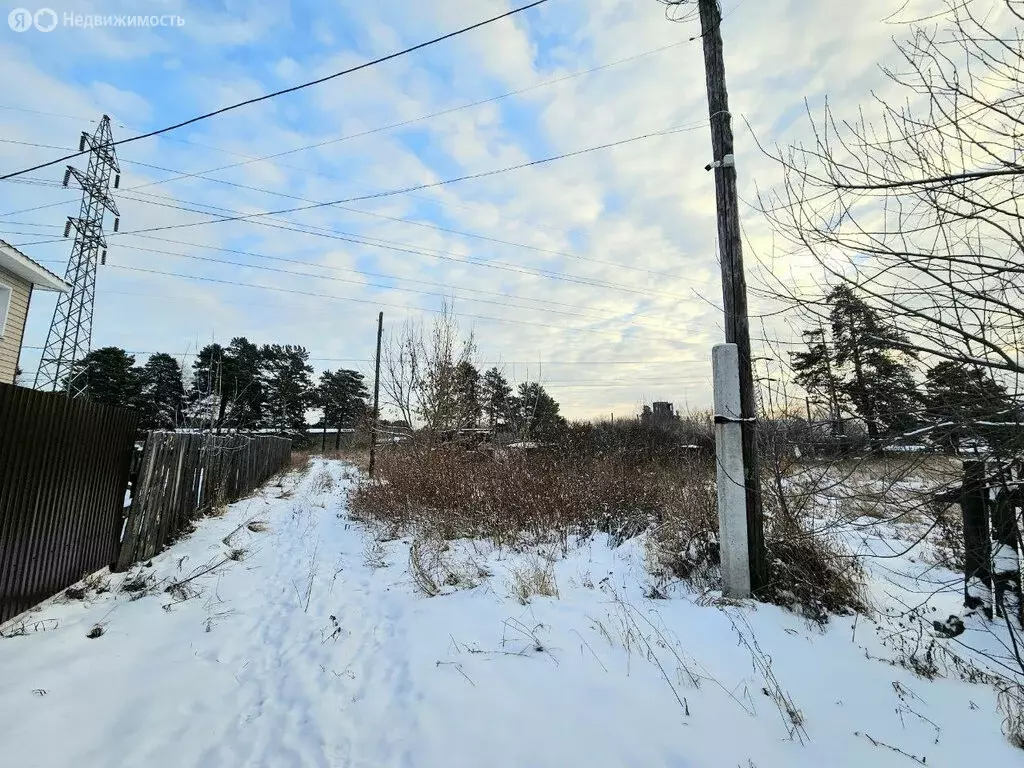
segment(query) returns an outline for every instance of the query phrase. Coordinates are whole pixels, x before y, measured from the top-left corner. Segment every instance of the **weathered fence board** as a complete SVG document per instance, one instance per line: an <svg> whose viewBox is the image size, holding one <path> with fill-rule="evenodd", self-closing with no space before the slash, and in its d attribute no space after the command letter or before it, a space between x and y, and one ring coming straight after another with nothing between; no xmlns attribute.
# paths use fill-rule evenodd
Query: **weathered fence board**
<svg viewBox="0 0 1024 768"><path fill-rule="evenodd" d="M124 495L128 480L137 415L130 409L108 407L59 395L0 383L0 621L4 621L79 580L82 576L113 564L119 544Z"/></svg>
<svg viewBox="0 0 1024 768"><path fill-rule="evenodd" d="M152 432L147 436L116 570L125 570L134 563L151 558L188 529L189 523L223 504L230 503L250 492L285 466L290 457L291 443L290 439L268 436L225 436L191 433Z"/></svg>

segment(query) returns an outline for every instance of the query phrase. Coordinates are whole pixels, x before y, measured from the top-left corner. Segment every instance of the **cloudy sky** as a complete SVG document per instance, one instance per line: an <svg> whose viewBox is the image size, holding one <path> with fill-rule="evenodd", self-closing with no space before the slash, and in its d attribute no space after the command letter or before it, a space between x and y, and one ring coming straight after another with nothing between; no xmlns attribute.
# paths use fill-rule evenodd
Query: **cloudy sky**
<svg viewBox="0 0 1024 768"><path fill-rule="evenodd" d="M108 263L98 274L93 346L118 345L139 354L168 351L188 362L201 345L243 335L254 341L305 345L317 370L342 366L369 370L378 310L384 310L386 333L411 317L429 320L447 297L465 328L476 333L481 364L502 366L513 381L541 380L572 418L635 413L643 402L671 400L680 408L710 405L710 347L722 339L714 206L703 63L697 22L671 23L656 0L551 0L545 5L379 66L119 148L121 232L109 237ZM51 32L0 30L0 174L60 155L107 112L119 140L358 64L500 13L513 5L504 0L280 0L262 3L227 0L52 0L50 8L63 14L174 14L185 24L161 28L78 28L61 24ZM721 0L741 199L748 202L781 179L781 171L755 147L807 139L805 100L814 111L828 98L837 113L850 115L886 82L877 65L893 57L892 38L906 29L885 19L895 10L890 0ZM71 243L60 240L65 218L78 212L79 193L59 187L64 170L58 165L0 184L0 236L62 275ZM764 268L791 279L793 263L774 259L768 229L746 202L740 214L752 248L745 254L754 284ZM21 365L32 377L53 309L53 297L39 292L33 302ZM478 179L367 199L371 196L618 142L616 146ZM240 221L226 218L350 198L362 200ZM796 333L774 317L767 333L788 340ZM754 314L771 308L754 299Z"/></svg>

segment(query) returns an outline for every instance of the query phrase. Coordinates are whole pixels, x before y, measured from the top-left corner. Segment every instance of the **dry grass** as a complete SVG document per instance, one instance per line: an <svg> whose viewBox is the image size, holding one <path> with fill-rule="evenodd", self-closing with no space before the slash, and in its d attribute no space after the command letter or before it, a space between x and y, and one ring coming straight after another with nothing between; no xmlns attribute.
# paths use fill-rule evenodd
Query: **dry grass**
<svg viewBox="0 0 1024 768"><path fill-rule="evenodd" d="M356 518L386 523L396 530L417 531L447 540L464 538L489 539L500 547L520 548L553 541L566 542L569 536L603 531L611 534L616 543L632 538L648 528L664 506L661 481L653 467L639 467L611 457L582 461L556 454L516 455L468 463L465 451L442 448L430 451L391 452L381 457L377 482L362 484L353 495L351 509Z"/></svg>
<svg viewBox="0 0 1024 768"><path fill-rule="evenodd" d="M769 581L763 597L820 624L826 623L831 614L843 615L867 610L868 602L865 589L863 569L845 546L826 531L811 530L806 520L776 511L768 516L765 535L769 569Z"/></svg>
<svg viewBox="0 0 1024 768"><path fill-rule="evenodd" d="M523 605L528 605L532 597L539 596L558 598L559 594L554 572L554 564L552 560L539 556L517 568L512 569L511 574L510 586L512 595Z"/></svg>
<svg viewBox="0 0 1024 768"><path fill-rule="evenodd" d="M434 536L416 536L410 546L409 559L409 567L415 586L429 598L458 589L471 589L477 587L492 575L486 568L469 556L461 562L454 562L450 556L450 548L448 543Z"/></svg>
<svg viewBox="0 0 1024 768"><path fill-rule="evenodd" d="M1011 684L1004 687L998 694L998 709L1003 718L1002 729L1004 735L1011 744L1019 749L1024 750L1024 686Z"/></svg>
<svg viewBox="0 0 1024 768"><path fill-rule="evenodd" d="M566 449L468 461L466 451L445 447L432 449L415 445L380 455L378 477L353 489L350 507L353 517L393 532L413 533L419 541L410 557L420 589L426 594L440 594L454 569L444 569L427 543L466 539L490 541L495 547L527 552L541 544L565 551L573 537L606 532L613 547L642 533L647 533L648 566L662 584L667 579L684 579L702 593L720 588L720 558L713 458L699 453L667 460L644 458L643 450L608 454L588 448L577 453ZM764 597L822 623L832 614L865 608L860 568L844 547L826 532L809 529L799 498L789 506L774 505L766 494L766 530L771 582ZM512 578L511 593L524 602L537 593L557 595L557 586L543 578L544 568Z"/></svg>
<svg viewBox="0 0 1024 768"><path fill-rule="evenodd" d="M315 454L308 450L292 450L290 457L290 461L288 465L280 474L278 484L281 485L280 478L289 472L293 472L304 473L309 467L313 460Z"/></svg>
<svg viewBox="0 0 1024 768"><path fill-rule="evenodd" d="M327 493L333 489L335 482L333 476L325 465L311 478L309 487L310 493L319 495Z"/></svg>

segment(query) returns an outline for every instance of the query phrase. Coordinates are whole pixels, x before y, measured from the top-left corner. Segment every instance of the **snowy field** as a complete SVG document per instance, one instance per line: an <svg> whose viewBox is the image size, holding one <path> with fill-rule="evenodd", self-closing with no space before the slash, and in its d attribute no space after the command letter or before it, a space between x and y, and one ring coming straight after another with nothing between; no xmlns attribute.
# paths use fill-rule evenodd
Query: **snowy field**
<svg viewBox="0 0 1024 768"><path fill-rule="evenodd" d="M939 617L958 610L955 586L934 596L918 577L953 579L898 543L899 531L877 529L857 545L869 560L875 618L836 617L824 630L787 611L764 605L724 605L674 584L665 599L653 599L641 539L611 550L602 537L579 543L564 556L541 551L513 554L461 541L442 554L458 573L427 598L410 563L410 540L381 541L347 516L345 498L355 472L340 463L316 460L310 468L229 507L225 516L203 520L198 531L145 566L92 585L82 600L55 599L5 631L0 644L0 712L4 765L37 768L371 766L566 768L851 766L1022 766L1024 754L1003 739L993 688L946 674L929 681L905 668L904 605ZM521 584L542 577L558 596L516 596Z"/></svg>

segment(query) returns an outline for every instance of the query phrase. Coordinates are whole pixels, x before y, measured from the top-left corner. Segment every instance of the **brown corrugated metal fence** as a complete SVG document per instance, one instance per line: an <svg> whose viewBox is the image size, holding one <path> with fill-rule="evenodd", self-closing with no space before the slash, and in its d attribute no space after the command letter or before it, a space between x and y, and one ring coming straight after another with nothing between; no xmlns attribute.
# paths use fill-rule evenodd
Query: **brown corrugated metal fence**
<svg viewBox="0 0 1024 768"><path fill-rule="evenodd" d="M192 433L150 432L147 438L132 499L117 569L124 570L136 562L153 557L188 528L190 522L224 504L233 502L256 488L273 474L286 466L290 459L291 441L286 438L267 436L217 435Z"/></svg>
<svg viewBox="0 0 1024 768"><path fill-rule="evenodd" d="M55 394L0 383L0 622L8 619L93 572L116 562L137 417L134 410L104 406Z"/></svg>

